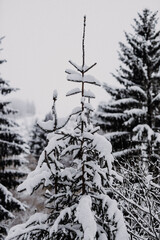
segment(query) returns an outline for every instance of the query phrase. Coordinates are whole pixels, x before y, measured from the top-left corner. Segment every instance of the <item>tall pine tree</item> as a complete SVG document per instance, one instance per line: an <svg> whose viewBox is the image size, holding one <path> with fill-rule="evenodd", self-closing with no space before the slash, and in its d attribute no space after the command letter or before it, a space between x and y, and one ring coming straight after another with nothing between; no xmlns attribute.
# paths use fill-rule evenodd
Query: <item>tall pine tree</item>
<svg viewBox="0 0 160 240"><path fill-rule="evenodd" d="M142 14L138 14L138 18L133 26L134 34L125 33L127 44L120 43L119 59L121 64L116 74L112 74L121 85L120 87L112 87L105 83L103 88L112 96L112 100L107 104L104 102L99 105L95 118L98 125L100 125L107 139L111 140L114 151L114 155L117 160L117 169L124 177L124 189L120 189L128 203L127 207L125 202L124 207L126 211L126 219L128 219L129 227L131 233L132 239L158 239L158 228L159 222L158 215L159 195L158 186L160 151L159 152L160 140L160 51L160 31L156 31L157 17L157 12L154 13L147 9L144 9ZM134 200L134 207L129 199Z"/></svg>
<svg viewBox="0 0 160 240"><path fill-rule="evenodd" d="M94 128L90 120L90 115L93 110L93 108L89 102L91 98L95 97L93 93L85 88L87 84L101 85L93 76L86 74L95 64L89 67L85 64L85 51L84 46L86 19L84 16L84 22L82 46L83 56L81 67L69 60L69 62L77 71L66 69L67 76L67 80L75 83L80 84L81 88L76 88L68 92L67 97L76 94L81 94L81 102L79 107L74 108L71 114L65 118L58 118L56 112L55 105L57 98L57 92L54 90L53 101L53 120L46 122L39 122L40 127L44 129L48 132L48 144L41 155L36 169L28 175L27 179L19 186L18 190L25 190L30 194L37 189L40 184L47 188L46 195L47 200L46 203L50 210L47 214L37 213L30 218L26 223L12 228L7 239L52 239L63 240L72 239L77 240L81 239L88 240L99 239L103 240L112 239L128 239L128 235L126 229L122 213L119 209L117 203L114 199L110 186L117 175L113 170L112 165L113 161L113 157L111 153L112 149L110 142L96 132L100 128ZM67 158L69 154L72 159L72 166L68 167L64 167L62 163L63 158ZM64 128L74 114L74 120L72 128Z"/></svg>
<svg viewBox="0 0 160 240"><path fill-rule="evenodd" d="M12 212L16 210L24 210L24 207L21 202L14 198L12 194L9 190L14 188L21 183L20 179L25 175L22 171L18 170L18 168L22 163L26 162L21 154L24 153L25 148L24 146L24 142L22 138L18 132L18 125L8 115L16 113L16 112L8 106L10 102L5 99L7 95L16 90L10 86L8 82L4 80L0 77L0 135L0 239L3 239L4 235L7 234L7 227L5 224L4 220L14 217ZM1 65L6 60L0 60ZM2 39L1 37L0 43Z"/></svg>

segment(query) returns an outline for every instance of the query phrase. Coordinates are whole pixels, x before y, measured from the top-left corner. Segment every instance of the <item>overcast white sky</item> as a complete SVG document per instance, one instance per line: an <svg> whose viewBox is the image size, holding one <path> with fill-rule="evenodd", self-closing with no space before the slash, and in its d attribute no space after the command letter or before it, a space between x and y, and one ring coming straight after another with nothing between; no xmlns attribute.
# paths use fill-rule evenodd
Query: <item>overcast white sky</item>
<svg viewBox="0 0 160 240"><path fill-rule="evenodd" d="M0 47L4 49L0 57L7 59L7 63L1 65L0 71L3 78L10 81L10 84L21 89L13 96L24 99L33 100L37 106L38 113L45 114L50 110L52 103L52 91L57 88L59 95L59 100L57 104L57 110L60 115L65 115L71 111L73 107L77 105L78 101L76 97L65 97L66 92L78 85L66 81L65 69L71 67L67 60L71 60L81 65L81 44L83 21L84 13L87 17L86 40L86 61L87 65L97 62L97 66L90 72L100 81L110 83L114 81L109 72L114 72L119 63L117 52L119 49L118 41L124 41L124 30L129 32L132 31L131 26L133 19L137 17L137 12L141 12L143 8L148 8L153 11L160 10L160 0L0 0L0 36L6 36ZM107 100L107 95L103 89L95 90L90 84L89 88L96 92L97 98L92 104L96 107L99 101ZM160 18L160 11L158 15Z"/></svg>

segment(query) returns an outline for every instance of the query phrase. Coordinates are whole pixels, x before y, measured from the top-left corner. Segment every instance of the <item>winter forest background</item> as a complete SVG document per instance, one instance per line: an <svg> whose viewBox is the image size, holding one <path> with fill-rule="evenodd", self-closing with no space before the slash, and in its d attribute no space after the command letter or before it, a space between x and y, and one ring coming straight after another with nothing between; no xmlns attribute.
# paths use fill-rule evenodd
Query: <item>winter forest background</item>
<svg viewBox="0 0 160 240"><path fill-rule="evenodd" d="M16 0L11 2L0 0L1 23L0 50L0 190L0 239L13 240L69 239L100 240L158 240L160 236L160 220L159 216L160 206L159 166L160 158L160 35L159 8L158 1L149 1L135 2L132 10L127 8L127 2L123 0L119 4L102 2L102 4L90 0L76 4L71 0L64 3L37 1L30 2ZM54 18L52 26L51 15L57 11ZM122 23L122 29L117 25L117 20ZM25 61L21 58L17 61L23 52ZM102 78L106 70L108 77ZM105 63L107 52L109 59ZM27 11L26 17L21 14ZM14 42L13 35L18 43ZM112 49L115 43L116 48ZM68 14L72 12L73 16Z"/></svg>

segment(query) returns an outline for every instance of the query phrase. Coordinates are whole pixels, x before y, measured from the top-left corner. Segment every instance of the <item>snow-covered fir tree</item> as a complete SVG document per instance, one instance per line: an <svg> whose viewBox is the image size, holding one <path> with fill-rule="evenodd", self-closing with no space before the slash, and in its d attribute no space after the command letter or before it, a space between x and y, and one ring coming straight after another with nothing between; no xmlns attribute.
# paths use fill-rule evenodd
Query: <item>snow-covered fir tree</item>
<svg viewBox="0 0 160 240"><path fill-rule="evenodd" d="M38 126L37 123L38 120L35 120L35 122L32 128L30 135L29 143L30 149L31 154L38 160L40 155L45 147L46 147L47 143L47 135L46 131L45 131ZM44 121L47 121L52 119L52 117L51 113L47 113L49 114L46 114Z"/></svg>
<svg viewBox="0 0 160 240"><path fill-rule="evenodd" d="M34 158L38 160L40 155L42 152L44 148L47 144L47 138L46 140L47 135L45 131L40 128L37 124L37 120L36 120L32 128L30 135L29 143L30 149L31 154L35 157Z"/></svg>
<svg viewBox="0 0 160 240"><path fill-rule="evenodd" d="M50 239L65 240L69 239L80 240L92 240L96 239L103 240L114 239L118 240L122 239L124 240L128 239L128 235L122 213L118 206L118 204L114 198L111 188L113 180L117 177L117 181L121 179L113 169L112 165L114 161L112 154L112 147L109 141L97 133L98 127L94 128L91 122L90 116L93 112L93 108L90 103L90 99L96 97L90 90L86 90L86 86L91 85L95 85L100 86L99 81L90 75L86 74L95 64L88 66L85 63L85 52L84 45L85 37L86 17L84 17L84 23L82 43L83 57L81 66L69 61L75 70L66 69L67 80L80 85L67 93L67 97L76 94L81 95L81 101L80 106L74 108L69 116L62 118L57 117L55 105L57 98L57 93L55 90L53 96L53 120L38 123L40 127L48 132L48 143L41 155L36 169L28 175L27 179L18 187L19 192L25 190L28 194L32 194L41 184L46 188L46 205L49 209L47 213L37 213L31 217L26 223L11 228L7 240L12 239ZM72 166L65 168L61 161L69 155L72 160ZM73 116L75 120L71 128L65 127Z"/></svg>
<svg viewBox="0 0 160 240"><path fill-rule="evenodd" d="M16 90L15 88L10 87L9 83L0 77L0 239L3 239L7 232L7 227L4 221L10 218L14 218L13 211L18 210L24 210L23 204L15 198L14 198L12 193L9 190L14 188L22 182L20 179L26 174L22 171L18 168L26 161L23 156L23 154L25 149L24 145L24 141L18 132L18 125L13 121L9 115L16 113L13 109L8 106L10 102L5 99L7 95ZM6 60L0 60L1 65ZM1 37L0 43L2 39Z"/></svg>
<svg viewBox="0 0 160 240"><path fill-rule="evenodd" d="M126 218L128 221L132 239L159 239L158 230L159 223L158 214L158 209L160 201L158 181L159 176L160 144L160 54L160 31L156 31L157 19L157 12L154 13L147 9L144 9L142 14L138 14L138 18L133 26L134 34L125 33L127 44L120 43L120 48L119 57L121 64L117 74L112 74L121 85L120 87L112 87L105 83L103 88L112 96L112 100L108 103L102 102L98 107L95 118L97 123L101 128L105 134L106 138L111 141L116 159L117 170L124 176L124 187L120 190L124 195L125 202L124 206L126 213ZM134 199L134 205L131 204Z"/></svg>

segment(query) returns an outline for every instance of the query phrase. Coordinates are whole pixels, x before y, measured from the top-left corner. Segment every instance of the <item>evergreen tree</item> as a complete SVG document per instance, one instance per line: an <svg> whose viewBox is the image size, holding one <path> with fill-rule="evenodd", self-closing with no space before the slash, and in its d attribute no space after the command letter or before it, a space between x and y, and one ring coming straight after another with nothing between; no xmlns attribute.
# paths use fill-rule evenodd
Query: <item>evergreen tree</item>
<svg viewBox="0 0 160 240"><path fill-rule="evenodd" d="M40 155L45 147L46 147L47 143L47 133L37 125L37 121L39 120L36 120L34 124L30 135L31 135L29 143L31 154L38 160ZM44 121L52 120L52 116L51 113L47 113L49 114L46 114Z"/></svg>
<svg viewBox="0 0 160 240"><path fill-rule="evenodd" d="M2 239L7 232L7 228L5 225L4 220L15 217L11 212L18 210L24 210L24 207L21 202L14 198L12 194L8 189L14 188L21 183L20 179L25 175L23 171L17 170L20 165L25 162L24 158L22 157L22 153L24 153L24 142L18 132L18 126L9 116L9 115L17 112L9 107L10 102L5 99L6 95L7 95L16 90L10 86L8 82L0 78L0 98L1 96L0 105L0 239ZM0 60L1 65L6 60ZM1 37L0 43L2 39Z"/></svg>
<svg viewBox="0 0 160 240"><path fill-rule="evenodd" d="M48 144L41 155L36 169L28 175L27 179L19 186L18 191L26 190L30 194L38 188L40 184L47 188L46 192L47 204L50 210L47 214L37 213L30 218L26 223L19 226L16 226L11 229L7 239L63 239L78 239L90 240L97 239L101 240L114 239L128 239L128 235L126 229L123 216L117 205L117 202L113 199L113 195L110 187L115 176L118 178L112 167L113 157L111 153L112 149L110 142L96 132L99 128L94 128L91 122L90 116L93 109L90 103L90 99L95 97L93 93L85 88L87 84L100 85L99 81L92 76L86 74L95 64L89 67L85 63L85 53L84 46L86 19L84 16L84 25L82 42L83 56L81 67L69 60L70 64L78 71L66 70L67 76L67 80L72 82L81 84L81 88L76 88L68 92L67 97L76 94L81 94L81 105L73 109L71 114L65 118L58 118L56 112L55 105L57 98L57 92L54 90L53 99L53 119L46 122L39 122L40 127L44 129L48 132ZM69 155L72 157L72 166L68 167L64 167L61 161ZM71 128L64 128L74 114L75 121Z"/></svg>
<svg viewBox="0 0 160 240"><path fill-rule="evenodd" d="M117 160L117 169L124 177L124 189L121 190L125 197L124 207L126 211L126 218L128 221L132 239L158 239L158 228L159 224L158 213L159 202L160 202L158 185L160 152L159 150L160 142L160 78L160 31L156 31L157 17L157 12L153 13L149 9L144 9L142 14L138 14L139 19L135 19L134 34L125 33L127 44L120 43L120 48L119 57L121 64L117 74L112 74L121 85L120 87L114 88L105 83L103 88L112 96L112 100L107 104L104 102L100 104L96 113L96 122L106 134L106 138L110 140L113 146L115 156ZM134 207L131 203L130 199L134 199ZM126 200L129 202L126 208Z"/></svg>

